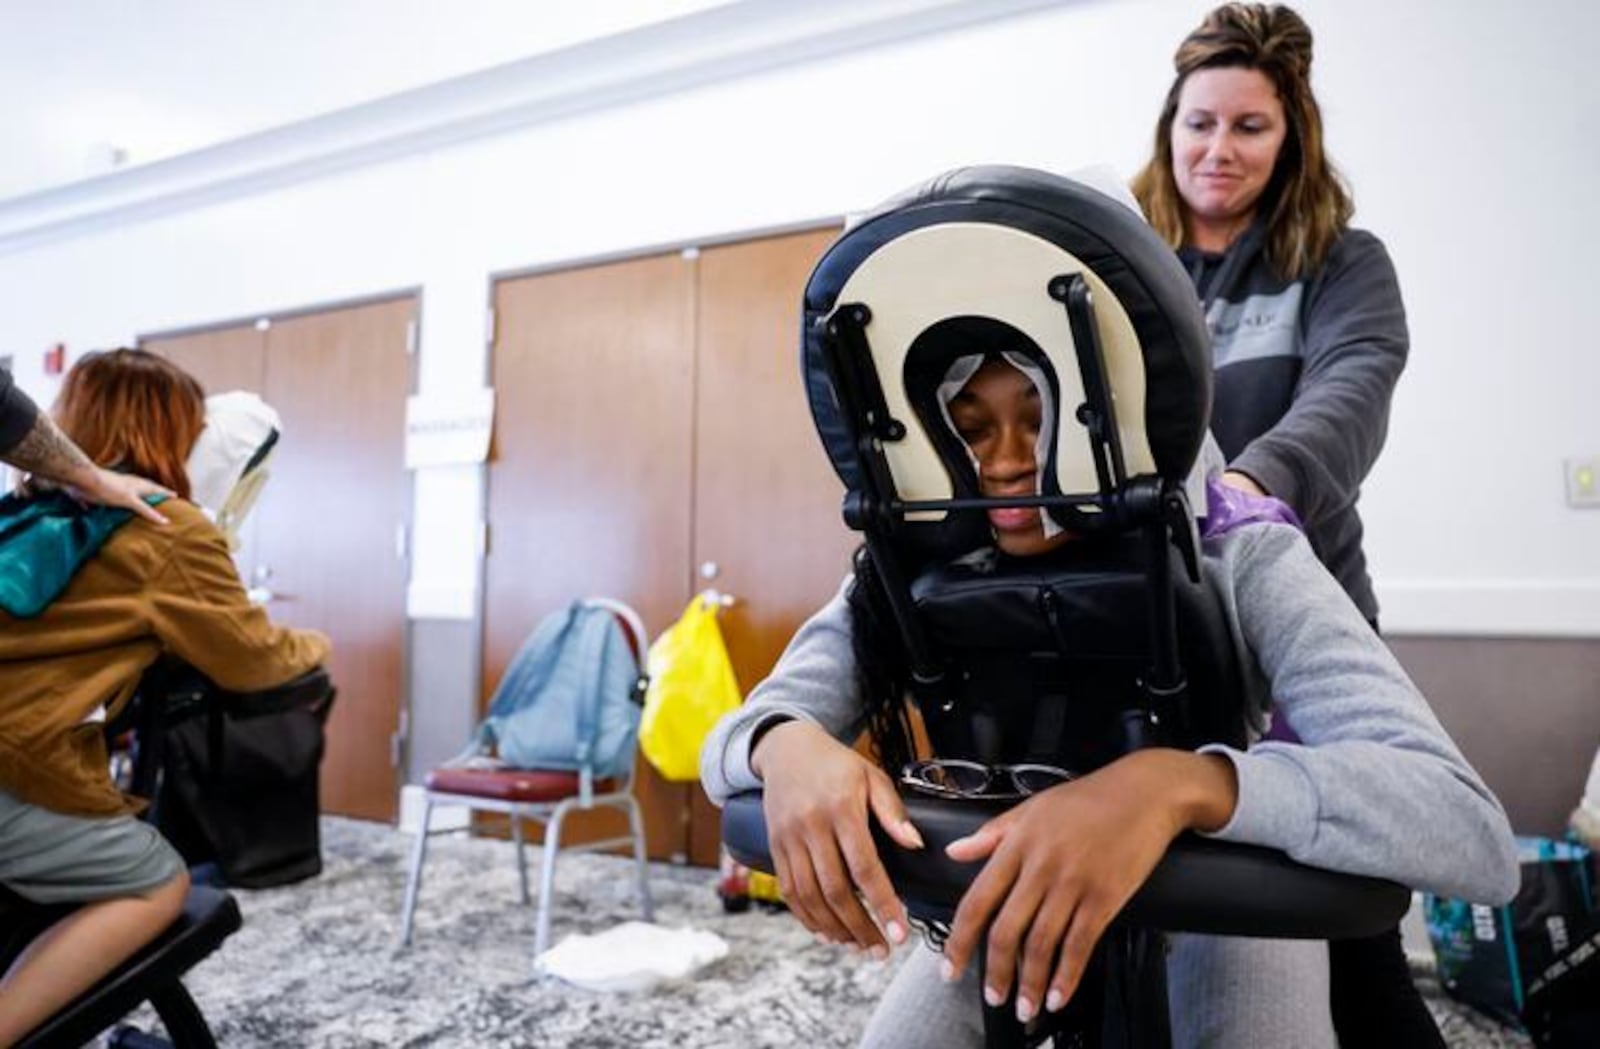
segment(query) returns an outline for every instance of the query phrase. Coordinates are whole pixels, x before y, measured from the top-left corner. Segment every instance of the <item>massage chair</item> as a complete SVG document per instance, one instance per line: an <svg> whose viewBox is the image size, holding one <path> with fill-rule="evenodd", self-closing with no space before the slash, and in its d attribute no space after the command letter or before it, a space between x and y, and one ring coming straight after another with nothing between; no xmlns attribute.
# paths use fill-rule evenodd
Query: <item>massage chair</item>
<svg viewBox="0 0 1600 1049"><path fill-rule="evenodd" d="M1206 504L1189 477L1207 432L1211 385L1210 342L1192 286L1171 252L1132 207L1077 182L1024 168L982 167L952 171L886 204L844 233L821 259L805 287L800 362L812 415L826 453L845 488L843 518L857 532L910 669L910 694L934 756L988 764L1044 764L1082 775L1142 746L1246 745L1268 706L1248 657L1237 649L1218 590L1207 577L1194 514ZM1407 890L1389 882L1311 869L1274 851L1182 836L1106 933L1070 1007L1022 1026L1011 1002L983 1009L988 1045L1159 1047L1170 1044L1162 936L1168 932L1320 939L1369 935L1394 926L1410 901ZM1030 497L983 498L968 450L942 417L937 389L952 362L977 342L1023 356L1048 385L1038 491ZM937 939L981 865L950 861L943 848L1003 810L1003 803L934 797L901 788L926 849L906 852L875 828L882 859L913 920ZM1038 559L989 556L988 508L1036 506L1077 539ZM772 872L758 791L731 798L723 812L723 838L737 861Z"/></svg>

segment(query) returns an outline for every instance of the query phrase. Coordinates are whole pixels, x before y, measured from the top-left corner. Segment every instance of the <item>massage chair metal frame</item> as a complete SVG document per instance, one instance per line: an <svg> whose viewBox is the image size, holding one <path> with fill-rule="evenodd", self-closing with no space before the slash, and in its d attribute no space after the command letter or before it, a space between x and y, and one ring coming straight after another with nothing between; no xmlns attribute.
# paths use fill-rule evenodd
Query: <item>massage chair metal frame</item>
<svg viewBox="0 0 1600 1049"><path fill-rule="evenodd" d="M938 756L1015 761L1017 739L1004 728L977 731L958 665L930 635L929 616L943 589L961 597L961 581L930 567L991 542L983 511L998 507L1040 506L1057 524L1088 537L1085 558L1036 589L1066 664L1094 653L1069 653L1074 626L1105 640L1106 624L1143 637L1137 687L1120 698L1118 741L1073 770L1082 772L1142 746L1245 742L1242 671L1202 576L1198 534L1183 484L1210 416L1209 338L1188 281L1171 252L1132 210L1074 182L1019 168L976 168L952 172L885 206L841 237L819 263L806 289L802 363L818 432L845 486L844 521L860 533L908 658L912 691ZM1177 842L1107 933L1073 1005L1025 1030L1006 1004L983 1013L990 1046L1031 1045L1059 1033L1058 1045L1159 1047L1169 1044L1161 931L1320 939L1376 933L1396 923L1410 895L1394 883L1307 868L1274 851L1184 837ZM999 319L1050 382L1057 417L1037 496L986 499L955 464L966 454L928 404L931 385L962 347L962 332ZM942 847L1001 810L993 806L912 795L905 800L928 848L907 853L874 828L885 865L915 920L936 927L948 921L979 865L948 861ZM729 800L723 835L737 860L771 871L758 793ZM1211 659L1202 703L1191 703L1189 672ZM1071 600L1049 607L1062 586Z"/></svg>

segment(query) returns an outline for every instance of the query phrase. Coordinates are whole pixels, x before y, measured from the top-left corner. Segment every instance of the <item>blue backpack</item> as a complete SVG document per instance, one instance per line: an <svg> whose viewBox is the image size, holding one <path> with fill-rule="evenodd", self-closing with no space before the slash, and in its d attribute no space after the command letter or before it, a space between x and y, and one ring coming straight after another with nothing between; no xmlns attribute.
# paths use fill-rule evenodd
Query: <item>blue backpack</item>
<svg viewBox="0 0 1600 1049"><path fill-rule="evenodd" d="M564 610L546 617L524 643L509 665L491 701L489 713L478 729L465 757L496 747L500 759L511 767L589 771L595 778L620 777L631 770L640 715L641 678L638 664L612 610L575 601Z"/></svg>

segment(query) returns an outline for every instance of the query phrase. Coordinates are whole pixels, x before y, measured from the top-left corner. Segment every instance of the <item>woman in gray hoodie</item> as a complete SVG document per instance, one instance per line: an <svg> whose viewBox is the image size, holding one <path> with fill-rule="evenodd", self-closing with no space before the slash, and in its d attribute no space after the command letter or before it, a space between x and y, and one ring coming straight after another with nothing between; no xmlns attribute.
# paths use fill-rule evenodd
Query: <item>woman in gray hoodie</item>
<svg viewBox="0 0 1600 1049"><path fill-rule="evenodd" d="M983 1032L972 960L988 927L985 998L1001 1003L1015 984L1018 1016L1025 1021L1066 1004L1102 931L1182 831L1274 848L1315 867L1385 877L1440 893L1488 902L1507 901L1518 886L1515 849L1503 809L1458 752L1392 656L1271 500L1239 507L1234 493L1212 484L1209 516L1227 509L1237 526L1207 529L1204 568L1227 608L1236 644L1254 661L1249 670L1294 724L1304 742L1137 751L1079 778L1035 794L950 848L952 858L985 864L957 913L943 956L919 949L908 956L864 1034L864 1046L982 1046ZM715 729L702 751L702 779L713 802L760 786L779 882L796 917L817 935L882 955L907 937L907 916L884 871L868 830L869 814L905 848L922 847L892 782L907 743L890 729L905 694L905 661L872 625L870 582L862 575L801 627L771 675ZM1326 950L1321 943L1174 935L1168 968L1175 1046L1333 1047ZM983 358L948 403L950 425L973 452L981 494L999 498L1035 491L1043 399L1023 368L987 347L973 347ZM994 546L978 557L1047 558L1073 535L1046 531L1038 509L991 509ZM871 731L881 765L848 746L864 727Z"/></svg>
<svg viewBox="0 0 1600 1049"><path fill-rule="evenodd" d="M1291 505L1303 521L1312 548L1375 629L1379 611L1362 549L1363 527L1357 508L1359 488L1383 446L1393 390L1406 361L1409 343L1404 309L1393 265L1378 237L1350 227L1351 198L1324 152L1320 112L1311 84L1312 31L1296 12L1282 5L1228 4L1211 11L1177 49L1174 79L1157 122L1152 157L1132 187L1154 228L1175 248L1194 280L1212 337L1215 376L1212 430L1229 462L1226 482L1254 494L1269 494ZM1442 1048L1444 1043L1411 980L1397 929L1370 940L1343 941L1333 946L1334 1018L1347 1044Z"/></svg>

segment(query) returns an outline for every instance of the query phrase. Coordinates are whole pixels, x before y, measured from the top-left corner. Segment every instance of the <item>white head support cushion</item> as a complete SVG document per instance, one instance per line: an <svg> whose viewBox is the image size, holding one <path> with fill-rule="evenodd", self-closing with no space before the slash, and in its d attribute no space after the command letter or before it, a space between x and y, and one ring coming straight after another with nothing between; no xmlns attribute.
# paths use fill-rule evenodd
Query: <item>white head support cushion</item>
<svg viewBox="0 0 1600 1049"><path fill-rule="evenodd" d="M809 405L822 443L846 490L845 513L865 529L879 528L916 557L961 553L981 541L988 522L977 508L909 510L905 505L977 496L969 458L949 434L935 395L953 359L977 351L1021 356L1044 377L1029 374L1052 409L1053 432L1039 450L1041 495L1065 497L1045 515L1067 528L1122 527L1125 504L1105 502L1101 474L1114 486L1139 477L1140 491L1182 483L1194 467L1209 417L1211 393L1210 339L1188 274L1114 183L1104 190L1045 172L1013 167L975 167L946 172L889 200L842 235L821 258L806 285L802 315L801 362ZM1083 374L1100 374L1114 421L1114 445L1096 437L1098 398L1085 396ZM1097 344L1098 358L1080 366L1076 332Z"/></svg>
<svg viewBox="0 0 1600 1049"><path fill-rule="evenodd" d="M868 342L890 416L911 422L917 419L901 379L912 343L927 329L952 316L998 317L1028 336L1047 356L1061 389L1061 406L1076 406L1086 400L1066 308L1044 291L1053 277L1080 273L1088 284L1127 469L1131 476L1156 472L1145 428L1145 366L1137 337L1122 305L1094 272L1060 246L1012 226L954 221L915 230L883 244L857 267L839 293L840 302L866 302L873 308ZM905 439L883 447L898 492L906 501L951 499L951 479L935 447L918 425L909 425ZM1090 495L1100 490L1087 428L1071 413L1060 412L1056 434L1056 480L1063 495ZM909 519L938 520L944 510L907 515Z"/></svg>
<svg viewBox="0 0 1600 1049"><path fill-rule="evenodd" d="M187 464L192 500L212 517L229 541L230 549L238 549L238 531L268 477L266 462L279 435L279 414L252 392L235 391L206 398L206 425L193 448Z"/></svg>

